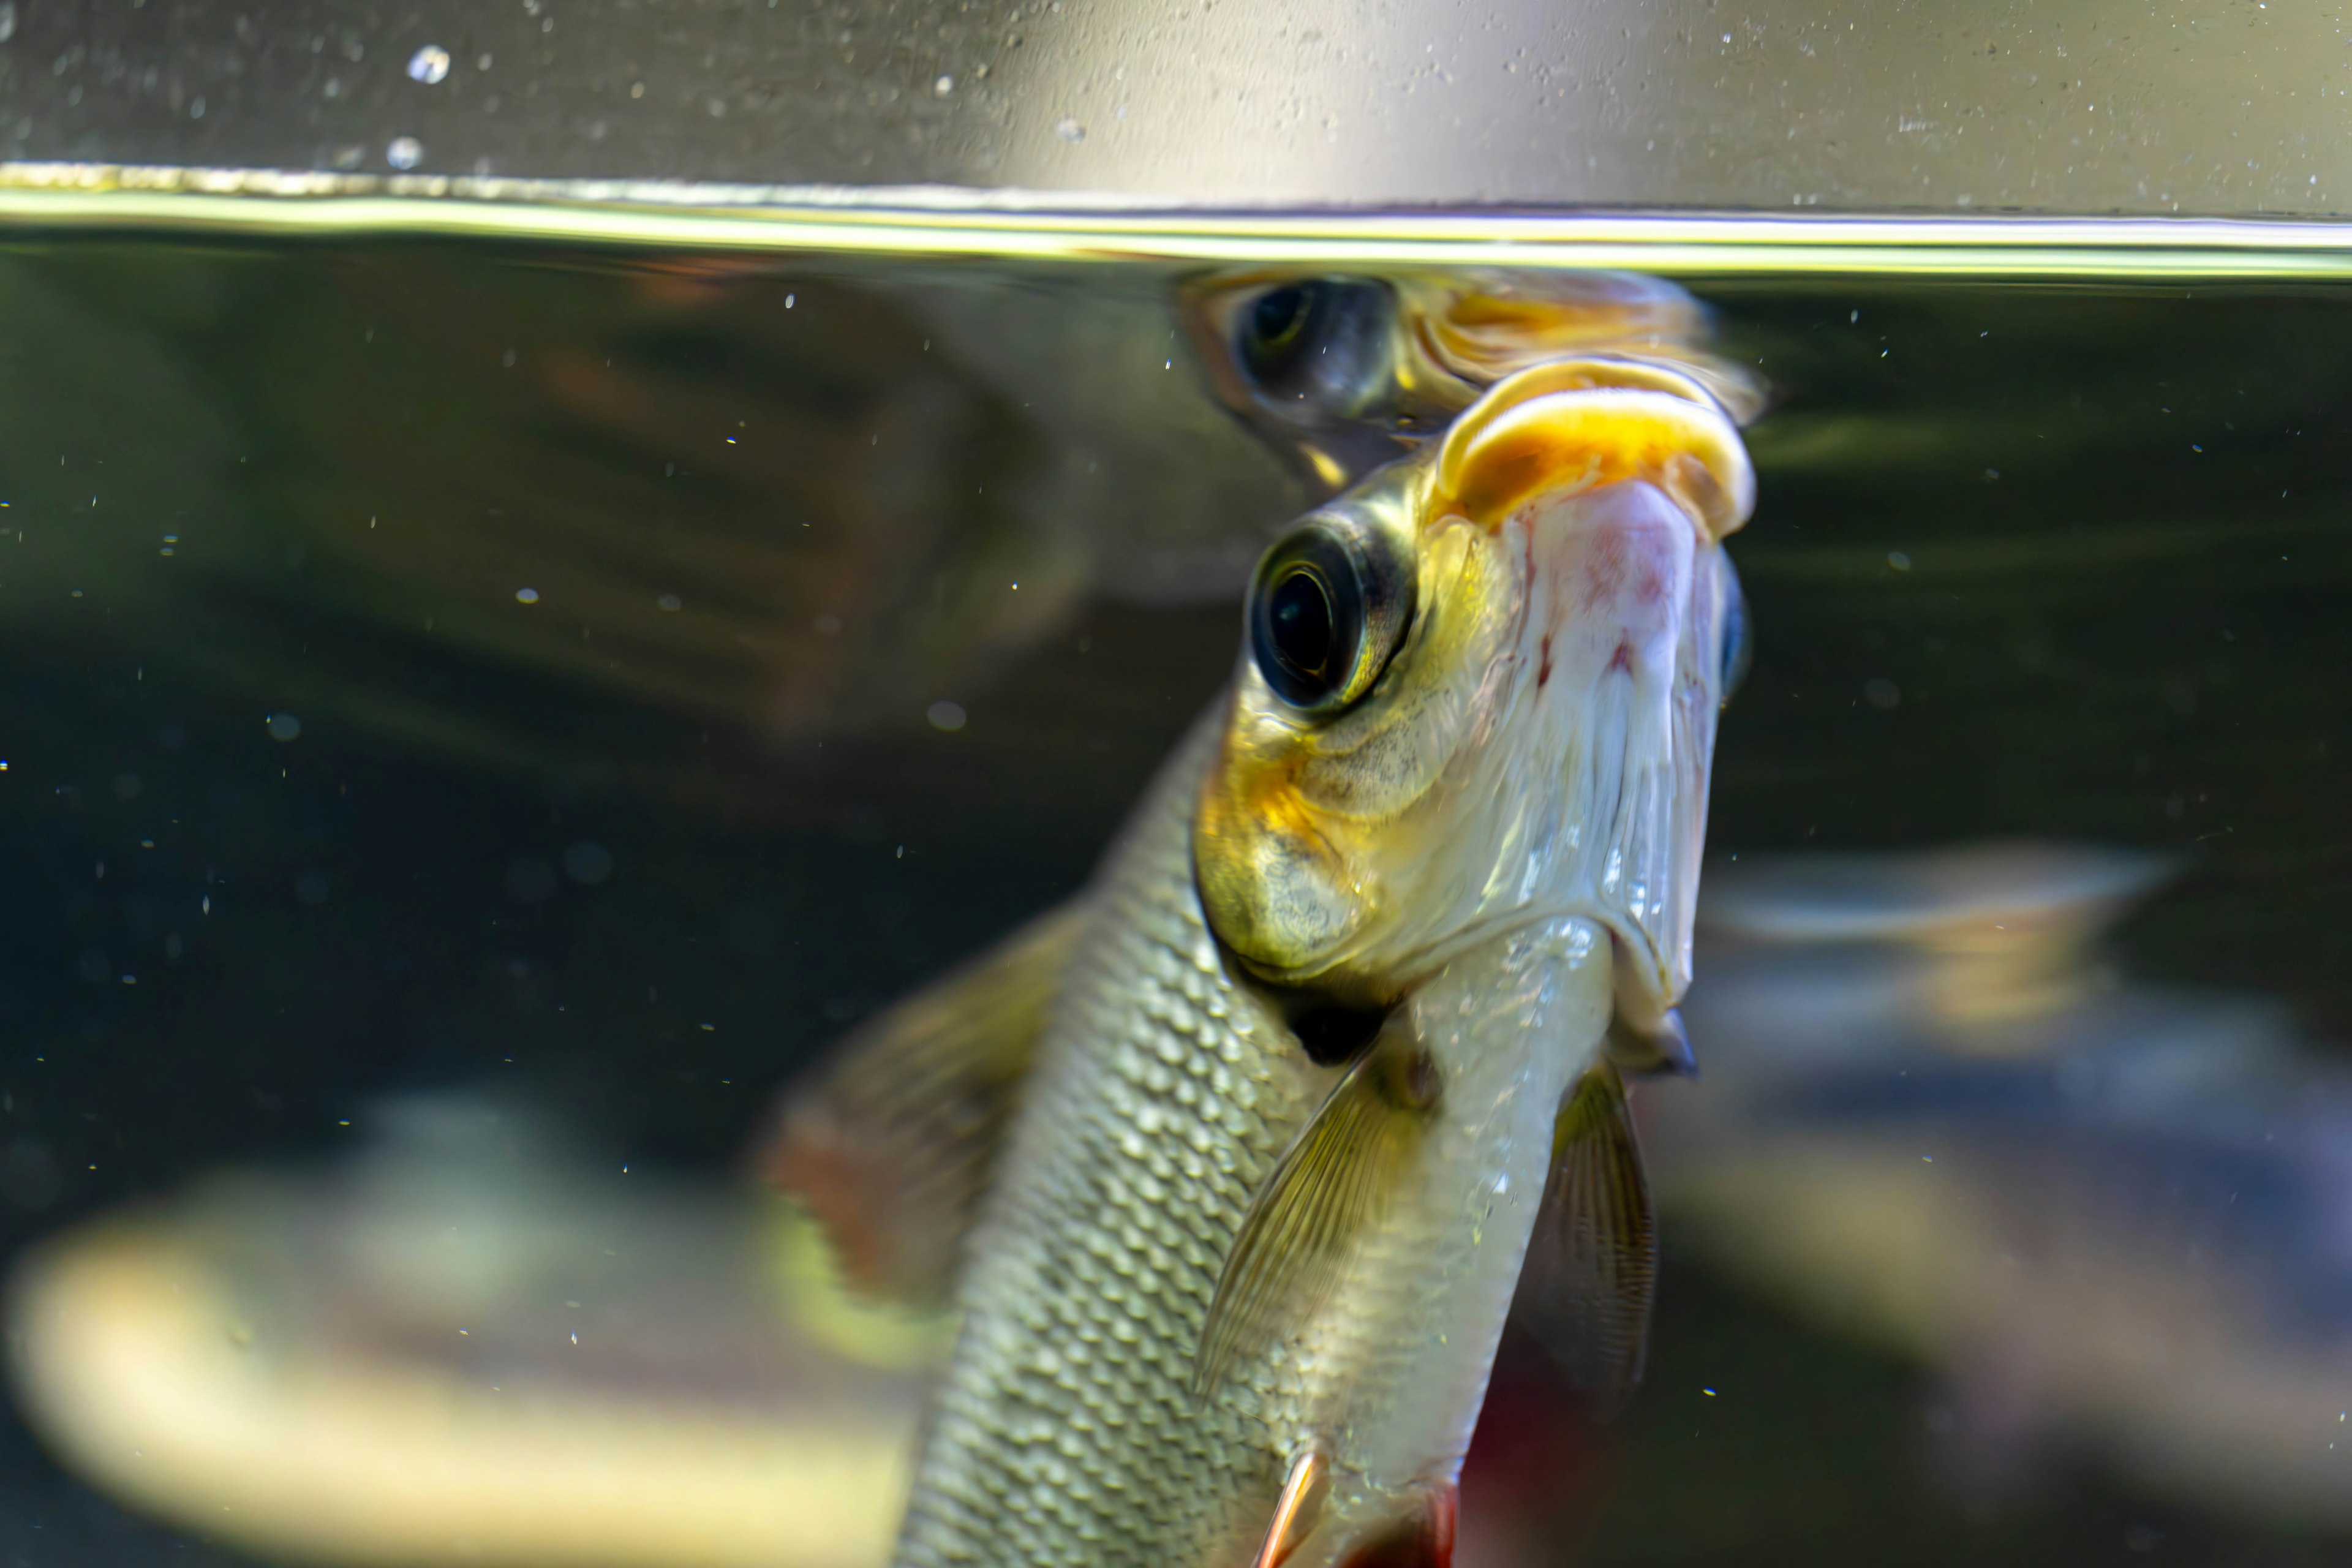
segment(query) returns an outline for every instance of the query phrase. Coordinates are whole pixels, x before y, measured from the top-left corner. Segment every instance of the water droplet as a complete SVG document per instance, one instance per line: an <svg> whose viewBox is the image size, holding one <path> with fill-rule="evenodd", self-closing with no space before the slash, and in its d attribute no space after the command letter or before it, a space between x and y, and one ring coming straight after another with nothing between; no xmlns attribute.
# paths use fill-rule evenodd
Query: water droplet
<svg viewBox="0 0 2352 1568"><path fill-rule="evenodd" d="M956 702L942 700L930 704L927 710L927 719L932 727L944 732L957 731L964 727L968 720L966 710Z"/></svg>
<svg viewBox="0 0 2352 1568"><path fill-rule="evenodd" d="M1085 127L1074 118L1065 117L1055 125L1055 134L1063 141L1072 142L1082 141L1086 134Z"/></svg>
<svg viewBox="0 0 2352 1568"><path fill-rule="evenodd" d="M407 73L412 79L425 85L438 84L447 77L452 62L449 51L436 45L426 45L417 49L408 63Z"/></svg>
<svg viewBox="0 0 2352 1568"><path fill-rule="evenodd" d="M386 146L386 162L394 169L404 171L415 168L422 160L424 150L421 143L415 137L404 135L395 138Z"/></svg>
<svg viewBox="0 0 2352 1568"><path fill-rule="evenodd" d="M281 742L292 742L300 736L302 729L299 720L289 712L279 711L269 715L266 721L268 732L272 739Z"/></svg>
<svg viewBox="0 0 2352 1568"><path fill-rule="evenodd" d="M540 598L540 594L534 587L526 586L517 589L514 596L518 602L526 605L537 604Z"/></svg>
<svg viewBox="0 0 2352 1568"><path fill-rule="evenodd" d="M594 885L609 879L614 868L614 858L603 846L584 839L569 846L562 853L562 861L564 873L575 882L583 885Z"/></svg>

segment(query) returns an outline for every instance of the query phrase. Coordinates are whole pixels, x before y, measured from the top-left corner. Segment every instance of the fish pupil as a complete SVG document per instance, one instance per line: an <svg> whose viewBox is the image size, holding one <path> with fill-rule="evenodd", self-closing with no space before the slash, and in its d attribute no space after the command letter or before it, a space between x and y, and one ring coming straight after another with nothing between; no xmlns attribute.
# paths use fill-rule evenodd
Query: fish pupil
<svg viewBox="0 0 2352 1568"><path fill-rule="evenodd" d="M1336 637L1334 615L1329 592L1312 571L1301 565L1286 574L1274 585L1269 608L1276 656L1290 671L1328 687Z"/></svg>
<svg viewBox="0 0 2352 1568"><path fill-rule="evenodd" d="M1299 332L1311 312L1312 300L1307 286L1291 286L1272 290L1260 298L1251 310L1250 331L1254 346L1261 352L1280 349Z"/></svg>

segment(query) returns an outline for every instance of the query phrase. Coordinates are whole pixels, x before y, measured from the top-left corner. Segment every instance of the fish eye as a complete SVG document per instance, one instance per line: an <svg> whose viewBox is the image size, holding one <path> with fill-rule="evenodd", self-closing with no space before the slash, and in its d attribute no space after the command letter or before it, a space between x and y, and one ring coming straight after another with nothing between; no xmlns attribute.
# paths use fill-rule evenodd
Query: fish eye
<svg viewBox="0 0 2352 1568"><path fill-rule="evenodd" d="M1396 307L1386 284L1342 279L1318 279L1286 284L1267 290L1239 312L1235 327L1235 353L1241 366L1259 392L1272 400L1308 404L1316 413L1357 414L1388 388L1390 378L1390 330Z"/></svg>
<svg viewBox="0 0 2352 1568"><path fill-rule="evenodd" d="M1276 545L1261 563L1251 594L1250 626L1253 658L1269 688L1290 706L1311 711L1334 710L1352 701L1371 687L1400 641L1410 606L1409 579L1352 531L1324 521L1309 522Z"/></svg>
<svg viewBox="0 0 2352 1568"><path fill-rule="evenodd" d="M1727 555L1717 553L1725 589L1723 609L1718 693L1718 706L1727 707L1748 673L1753 655L1749 614L1739 579Z"/></svg>

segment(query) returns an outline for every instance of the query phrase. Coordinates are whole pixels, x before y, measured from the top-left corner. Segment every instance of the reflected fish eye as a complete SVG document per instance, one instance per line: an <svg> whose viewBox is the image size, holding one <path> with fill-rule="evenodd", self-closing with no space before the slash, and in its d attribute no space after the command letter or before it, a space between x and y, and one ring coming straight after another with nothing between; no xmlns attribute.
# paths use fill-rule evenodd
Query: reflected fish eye
<svg viewBox="0 0 2352 1568"><path fill-rule="evenodd" d="M1385 565L1383 553L1342 527L1320 521L1307 524L1276 545L1261 564L1251 594L1250 629L1253 658L1268 688L1292 707L1312 711L1339 709L1362 695L1378 677L1401 637L1411 605L1404 574Z"/></svg>
<svg viewBox="0 0 2352 1568"><path fill-rule="evenodd" d="M1718 554L1725 591L1722 616L1718 696L1719 706L1727 706L1748 675L1753 657L1749 612L1739 580L1727 555Z"/></svg>
<svg viewBox="0 0 2352 1568"><path fill-rule="evenodd" d="M1261 394L1276 400L1307 403L1318 412L1354 413L1386 389L1389 379L1389 335L1394 310L1392 294L1384 283L1340 279L1305 279L1268 289L1237 314L1234 352L1241 368Z"/></svg>

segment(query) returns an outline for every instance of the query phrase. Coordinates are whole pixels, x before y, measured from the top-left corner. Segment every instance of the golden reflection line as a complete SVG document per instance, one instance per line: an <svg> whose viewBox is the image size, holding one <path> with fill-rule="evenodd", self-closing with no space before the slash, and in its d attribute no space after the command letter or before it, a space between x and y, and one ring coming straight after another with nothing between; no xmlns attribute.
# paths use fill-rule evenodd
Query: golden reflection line
<svg viewBox="0 0 2352 1568"><path fill-rule="evenodd" d="M785 187L0 163L0 228L66 234L122 231L287 237L452 237L641 247L1070 261L1290 262L1371 268L1429 265L1632 269L1678 277L1838 275L2177 283L2352 279L2352 223L2230 218L1937 217L1794 215L1181 209L1105 197L921 188Z"/></svg>

